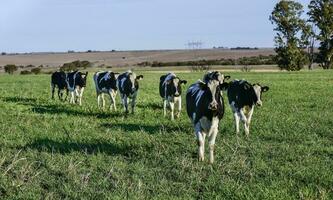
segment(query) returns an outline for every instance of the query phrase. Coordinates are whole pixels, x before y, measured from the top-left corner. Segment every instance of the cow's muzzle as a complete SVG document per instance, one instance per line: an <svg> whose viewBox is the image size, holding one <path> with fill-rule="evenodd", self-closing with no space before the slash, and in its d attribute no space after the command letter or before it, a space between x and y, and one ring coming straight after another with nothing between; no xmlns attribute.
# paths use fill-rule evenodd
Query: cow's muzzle
<svg viewBox="0 0 333 200"><path fill-rule="evenodd" d="M214 101L210 103L208 107L210 110L217 110L218 107L218 103L215 101Z"/></svg>

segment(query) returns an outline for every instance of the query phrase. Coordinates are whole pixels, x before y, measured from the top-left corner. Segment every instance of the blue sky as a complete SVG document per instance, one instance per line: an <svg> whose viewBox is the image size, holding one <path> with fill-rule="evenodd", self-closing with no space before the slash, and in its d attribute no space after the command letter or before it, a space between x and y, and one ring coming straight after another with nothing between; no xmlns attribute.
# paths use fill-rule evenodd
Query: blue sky
<svg viewBox="0 0 333 200"><path fill-rule="evenodd" d="M190 41L202 41L205 48L210 48L214 46L222 46L231 47L240 46L263 47L272 47L274 34L273 27L268 19L271 12L277 0L254 0L250 1L242 0L0 0L0 51L11 52L65 51L70 50L80 51L93 50L114 50L182 49L186 48L186 43ZM302 5L307 5L310 0L301 0Z"/></svg>

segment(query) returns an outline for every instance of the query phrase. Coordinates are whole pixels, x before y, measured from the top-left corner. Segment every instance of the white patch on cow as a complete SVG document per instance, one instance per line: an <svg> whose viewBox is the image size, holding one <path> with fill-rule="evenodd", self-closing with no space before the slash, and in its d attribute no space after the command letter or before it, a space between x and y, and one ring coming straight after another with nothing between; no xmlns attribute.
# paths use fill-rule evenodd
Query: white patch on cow
<svg viewBox="0 0 333 200"><path fill-rule="evenodd" d="M66 76L66 81L68 86L68 90L72 92L74 92L75 88L75 80L78 73L78 70L75 74L74 72L73 79L73 86L71 87L69 83L69 81L67 81L67 77Z"/></svg>
<svg viewBox="0 0 333 200"><path fill-rule="evenodd" d="M257 97L257 101L256 104L260 106L262 106L261 95L261 86L257 85L254 85L253 88Z"/></svg>

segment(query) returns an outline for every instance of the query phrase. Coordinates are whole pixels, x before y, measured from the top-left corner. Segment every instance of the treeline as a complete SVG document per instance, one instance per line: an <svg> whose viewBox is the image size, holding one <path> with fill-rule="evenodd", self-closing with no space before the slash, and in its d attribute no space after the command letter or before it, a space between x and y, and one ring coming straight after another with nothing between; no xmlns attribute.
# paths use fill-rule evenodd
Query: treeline
<svg viewBox="0 0 333 200"><path fill-rule="evenodd" d="M291 71L300 70L307 64L309 69L312 69L312 65L315 61L324 69L332 69L333 67L333 0L311 0L307 7L309 9L304 9L303 5L296 1L286 0L282 0L277 2L269 18L269 19L274 26L274 30L276 34L274 39L276 48L275 49L277 56L277 63L280 68ZM314 44L319 44L317 56L314 53ZM304 15L305 10L307 10L306 16Z"/></svg>
<svg viewBox="0 0 333 200"><path fill-rule="evenodd" d="M33 65L28 65L24 66L22 65L8 64L3 67L5 72L9 74L13 74L20 69L22 69L20 72L20 74L25 75L34 74L38 74L42 73L42 69L46 67L42 65L41 65L37 67ZM65 63L61 66L59 66L60 71L66 71L64 72L74 71L80 69L86 69L91 67L94 65L90 62L88 61L82 61L76 60L76 61Z"/></svg>
<svg viewBox="0 0 333 200"><path fill-rule="evenodd" d="M274 65L277 63L276 56L274 55L270 55L266 56L262 55L258 55L260 56L243 57L236 59L227 59L223 58L219 59L209 60L204 59L196 61L186 61L166 62L161 62L157 61L149 62L143 62L136 64L139 66L145 67L146 66L157 67L178 66L197 66L218 65Z"/></svg>

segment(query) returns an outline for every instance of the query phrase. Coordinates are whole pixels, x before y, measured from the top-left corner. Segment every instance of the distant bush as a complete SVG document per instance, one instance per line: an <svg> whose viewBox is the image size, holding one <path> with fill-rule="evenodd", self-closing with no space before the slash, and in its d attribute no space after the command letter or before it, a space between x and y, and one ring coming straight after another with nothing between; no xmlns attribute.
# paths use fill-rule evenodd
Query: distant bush
<svg viewBox="0 0 333 200"><path fill-rule="evenodd" d="M243 72L250 72L252 69L253 68L247 65L246 65L242 67L241 70Z"/></svg>
<svg viewBox="0 0 333 200"><path fill-rule="evenodd" d="M36 68L31 69L31 73L36 74L40 74L41 72L41 68L38 67Z"/></svg>
<svg viewBox="0 0 333 200"><path fill-rule="evenodd" d="M66 63L61 66L60 69L62 71L73 71L77 70L81 68L82 69L84 69L92 67L92 63L91 63L88 61L82 61L76 60L78 61L74 61L70 63Z"/></svg>
<svg viewBox="0 0 333 200"><path fill-rule="evenodd" d="M207 71L211 70L211 66L206 65L202 65L200 66L191 66L190 69L192 72L200 72Z"/></svg>
<svg viewBox="0 0 333 200"><path fill-rule="evenodd" d="M244 57L236 59L227 59L223 58L214 60L208 60L188 61L167 62L161 62L157 61L149 62L147 61L139 63L136 65L143 67L149 66L154 67L178 66L202 66L223 65L272 65L277 64L276 56L274 55L262 56L264 55L258 55L260 56Z"/></svg>
<svg viewBox="0 0 333 200"><path fill-rule="evenodd" d="M12 74L19 69L18 68L16 65L12 64L8 64L5 66L4 67L5 72L9 74Z"/></svg>
<svg viewBox="0 0 333 200"><path fill-rule="evenodd" d="M27 70L24 70L19 73L22 75L27 75L31 74L31 71Z"/></svg>
<svg viewBox="0 0 333 200"><path fill-rule="evenodd" d="M6 52L1 52L1 55L6 55Z"/></svg>

